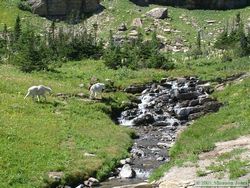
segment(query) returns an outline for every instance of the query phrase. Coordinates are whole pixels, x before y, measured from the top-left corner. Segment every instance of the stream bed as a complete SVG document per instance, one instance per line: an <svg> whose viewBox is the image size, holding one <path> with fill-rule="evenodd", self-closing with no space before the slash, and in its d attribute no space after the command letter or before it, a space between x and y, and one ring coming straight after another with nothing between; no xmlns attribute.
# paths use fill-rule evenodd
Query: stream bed
<svg viewBox="0 0 250 188"><path fill-rule="evenodd" d="M101 187L105 188L109 188L118 186L143 182L148 179L153 170L170 160L168 153L169 149L173 146L177 135L179 131L190 124L194 120L208 113L217 112L222 104L209 96L213 91L208 83L201 81L195 77L186 77L184 78L165 78L158 82L141 85L132 85L125 89L125 92L131 93L137 95L136 100L126 103L125 109L118 119L120 126L127 126L133 129L137 136L131 149L131 157L120 161L120 166L112 172L111 171L109 180L105 182L102 182Z"/></svg>

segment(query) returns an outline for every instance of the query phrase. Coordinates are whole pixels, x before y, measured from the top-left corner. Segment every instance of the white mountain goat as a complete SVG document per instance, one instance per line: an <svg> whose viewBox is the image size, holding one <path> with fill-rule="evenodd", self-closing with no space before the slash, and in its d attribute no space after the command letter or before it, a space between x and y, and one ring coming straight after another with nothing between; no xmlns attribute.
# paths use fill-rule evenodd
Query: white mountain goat
<svg viewBox="0 0 250 188"><path fill-rule="evenodd" d="M89 91L90 89L90 96L91 100L93 97L96 98L98 93L102 94L102 92L105 88L105 84L103 83L95 83L97 84L93 84L90 88Z"/></svg>
<svg viewBox="0 0 250 188"><path fill-rule="evenodd" d="M28 96L32 96L33 100L34 100L35 95L36 96L38 100L39 103L40 100L40 96L43 96L45 99L46 101L46 98L45 93L47 92L51 93L52 91L53 90L49 87L47 87L43 85L38 85L40 86L33 86L28 89L28 92L24 98L25 100Z"/></svg>

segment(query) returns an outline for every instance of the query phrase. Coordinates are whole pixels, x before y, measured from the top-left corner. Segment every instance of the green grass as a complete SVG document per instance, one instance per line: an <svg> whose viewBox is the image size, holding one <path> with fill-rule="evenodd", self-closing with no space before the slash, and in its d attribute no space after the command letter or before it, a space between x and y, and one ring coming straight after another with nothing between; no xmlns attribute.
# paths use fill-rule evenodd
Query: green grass
<svg viewBox="0 0 250 188"><path fill-rule="evenodd" d="M21 72L16 68L10 65L0 65L0 107L1 105L0 114L0 151L1 155L0 160L0 187L40 187L48 181L48 172L55 171L62 171L65 175L62 181L71 184L78 183L90 176L95 176L100 179L106 176L109 171L116 165L118 160L128 155L128 149L131 145L131 131L114 124L110 117L113 108L119 108L122 101L128 100L128 96L121 92L111 93L105 93L103 102L93 102L79 99L74 96L64 101L54 96L57 93L64 93L71 94L84 93L87 98L88 94L87 86L92 76L95 76L103 82L107 78L114 80L116 86L122 88L134 82L145 82L162 77L166 73L163 71L153 70L133 71L125 69L121 69L116 71L106 68L102 61L87 60L80 62L70 62L64 65L55 72L35 72L31 74L26 74ZM23 99L29 86L40 84L49 85L53 90L53 95L48 97L48 101L39 103L33 101L29 98L25 100ZM97 157L86 157L83 153L93 153ZM80 83L84 83L84 88L79 87Z"/></svg>
<svg viewBox="0 0 250 188"><path fill-rule="evenodd" d="M212 164L206 169L208 169L214 172L219 172L223 173L228 172L229 174L229 178L232 179L236 179L245 175L250 172L249 167L248 169L249 163L249 161L243 160L239 159L241 158L237 158L233 157L235 158L228 161L224 161L219 163Z"/></svg>
<svg viewBox="0 0 250 188"><path fill-rule="evenodd" d="M92 175L102 178L113 168L117 160L126 156L131 143L131 132L114 124L110 118L111 108L119 107L122 101L128 100L128 96L121 92L111 93L105 93L103 103L83 101L73 97L63 101L53 95L49 97L47 103L36 103L30 99L24 100L23 98L29 86L41 84L48 85L53 89L54 93L65 93L72 94L83 93L88 96L87 85L92 76L96 76L102 83L107 78L114 80L116 87L121 89L132 83L141 83L170 76L197 75L204 79L211 79L217 77L224 78L229 75L249 70L249 58L244 58L235 62L221 63L212 61L193 61L182 66L177 65L176 69L168 72L160 70L148 69L136 71L125 69L112 70L105 67L102 61L87 60L79 62L68 62L54 72L35 72L31 74L24 74L11 65L0 65L0 102L1 108L0 125L1 141L0 150L1 154L0 163L0 187L38 187L46 181L48 172L53 171L62 171L66 174L63 181L69 182L79 182L84 178ZM200 119L185 132L171 151L171 155L173 159L171 164L177 164L185 159L195 158L199 152L213 148L215 142L221 139L230 139L239 135L248 133L248 122L246 118L249 114L247 103L249 99L246 94L249 87L249 80L240 85L232 86L224 92L214 95L227 104L220 112ZM226 132L215 132L220 126L233 121L239 124L240 128L230 130ZM95 158L84 157L85 152L97 154ZM79 87L80 83L84 83L84 88ZM207 131L211 133L204 137ZM240 103L243 105L233 106ZM242 100L243 95L246 100Z"/></svg>

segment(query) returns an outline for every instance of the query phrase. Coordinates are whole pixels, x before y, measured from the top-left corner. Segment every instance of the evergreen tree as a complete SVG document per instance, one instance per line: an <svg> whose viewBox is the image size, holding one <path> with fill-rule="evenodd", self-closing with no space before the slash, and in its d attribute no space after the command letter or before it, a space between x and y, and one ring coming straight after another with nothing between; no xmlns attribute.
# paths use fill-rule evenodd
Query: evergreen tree
<svg viewBox="0 0 250 188"><path fill-rule="evenodd" d="M21 31L22 33L21 28L21 22L19 14L16 18L14 29L14 41L17 42L21 35Z"/></svg>

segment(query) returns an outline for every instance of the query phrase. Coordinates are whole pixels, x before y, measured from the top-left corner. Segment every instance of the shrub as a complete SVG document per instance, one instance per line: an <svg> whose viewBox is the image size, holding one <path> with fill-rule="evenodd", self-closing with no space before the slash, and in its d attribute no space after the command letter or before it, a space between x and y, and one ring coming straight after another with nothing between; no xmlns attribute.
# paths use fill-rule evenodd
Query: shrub
<svg viewBox="0 0 250 188"><path fill-rule="evenodd" d="M110 34L110 39L109 46L106 50L104 54L104 56L105 64L109 67L115 69L117 69L121 67L127 67L131 69L148 68L159 68L166 69L173 68L173 64L169 63L166 56L161 53L160 52L160 43L156 36L156 33L153 33L151 40L147 41L143 41L143 37L141 33L139 33L138 37L135 41L131 41L127 40L126 41L125 43L119 45L114 43L112 32Z"/></svg>
<svg viewBox="0 0 250 188"><path fill-rule="evenodd" d="M31 7L27 1L22 1L18 3L18 8L21 10L26 11L30 11L31 13Z"/></svg>

